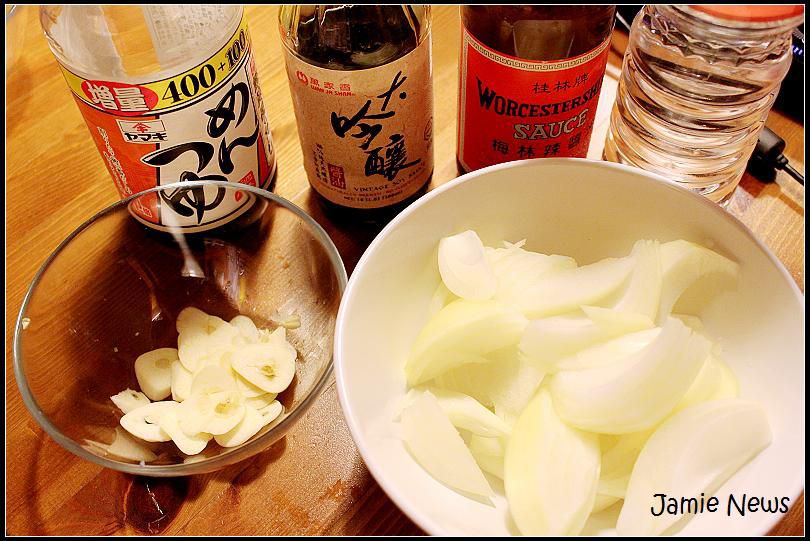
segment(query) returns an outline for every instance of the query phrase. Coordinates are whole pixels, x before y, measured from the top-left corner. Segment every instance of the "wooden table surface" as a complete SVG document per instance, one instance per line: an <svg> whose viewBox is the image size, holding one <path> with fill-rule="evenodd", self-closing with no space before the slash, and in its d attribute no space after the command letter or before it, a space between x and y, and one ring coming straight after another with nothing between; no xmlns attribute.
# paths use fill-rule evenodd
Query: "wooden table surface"
<svg viewBox="0 0 810 541"><path fill-rule="evenodd" d="M333 380L306 416L286 438L262 454L214 474L166 481L136 479L86 462L65 451L42 431L23 405L12 370L12 332L21 301L34 273L54 247L83 221L118 198L112 183L39 28L35 8L27 6L14 24L26 24L22 55L6 76L6 312L6 533L11 534L119 534L158 533L181 535L322 534L417 534L422 532L400 512L372 478L354 446L341 413ZM256 60L278 157L277 192L310 212L328 230L350 272L375 233L361 227L341 227L326 220L309 193L281 52L275 7L250 7L248 13ZM804 189L782 172L774 183L764 184L746 175L728 208L777 254L802 289L804 280ZM455 159L459 30L458 8L444 6L434 10L435 169L433 187L458 176ZM599 158L615 87L626 37L617 31L594 133L590 157ZM804 171L803 126L774 111L767 123L788 141L786 154L796 169ZM772 533L802 534L804 516L801 498Z"/></svg>

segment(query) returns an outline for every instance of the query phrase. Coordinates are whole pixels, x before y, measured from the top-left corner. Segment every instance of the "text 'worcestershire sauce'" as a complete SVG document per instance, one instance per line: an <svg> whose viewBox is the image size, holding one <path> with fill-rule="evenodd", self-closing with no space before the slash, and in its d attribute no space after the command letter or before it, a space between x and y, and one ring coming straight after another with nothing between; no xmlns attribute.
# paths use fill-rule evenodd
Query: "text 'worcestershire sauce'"
<svg viewBox="0 0 810 541"><path fill-rule="evenodd" d="M312 189L331 216L354 221L385 222L425 192L433 172L432 81L429 7L402 5L376 6L369 5L299 6L282 6L280 13L280 27L285 50L286 65L302 149L305 169Z"/></svg>
<svg viewBox="0 0 810 541"><path fill-rule="evenodd" d="M548 157L586 157L608 55L616 6L556 6L461 6L462 31L457 158L461 169L468 171L507 161Z"/></svg>

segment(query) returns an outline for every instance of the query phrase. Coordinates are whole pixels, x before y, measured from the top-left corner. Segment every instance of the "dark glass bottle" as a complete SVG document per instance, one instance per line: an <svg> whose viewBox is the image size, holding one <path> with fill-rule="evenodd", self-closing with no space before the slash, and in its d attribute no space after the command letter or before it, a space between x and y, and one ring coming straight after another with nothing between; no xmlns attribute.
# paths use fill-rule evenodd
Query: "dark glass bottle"
<svg viewBox="0 0 810 541"><path fill-rule="evenodd" d="M426 6L386 5L288 5L281 8L279 18L286 63L306 172L313 191L331 216L356 221L385 222L426 191L433 171L432 116L432 83L430 38L430 8Z"/></svg>
<svg viewBox="0 0 810 541"><path fill-rule="evenodd" d="M608 5L574 6L512 6L461 6L462 46L460 65L458 155L459 166L466 171L512 160L547 157L584 157L588 148L596 106L606 65L616 6Z"/></svg>

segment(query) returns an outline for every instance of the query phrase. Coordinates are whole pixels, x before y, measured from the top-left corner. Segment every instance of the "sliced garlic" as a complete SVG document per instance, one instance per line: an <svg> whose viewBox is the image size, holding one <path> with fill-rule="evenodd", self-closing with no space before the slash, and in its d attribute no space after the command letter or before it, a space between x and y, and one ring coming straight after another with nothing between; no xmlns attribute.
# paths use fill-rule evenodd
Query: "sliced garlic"
<svg viewBox="0 0 810 541"><path fill-rule="evenodd" d="M194 307L186 307L178 315L176 322L176 331L181 334L192 329L199 329L204 331L208 325L208 314Z"/></svg>
<svg viewBox="0 0 810 541"><path fill-rule="evenodd" d="M251 397L245 397L244 403L247 406L253 407L254 409L261 410L272 404L276 401L277 393L266 393L259 396Z"/></svg>
<svg viewBox="0 0 810 541"><path fill-rule="evenodd" d="M171 367L171 391L172 399L178 402L182 402L191 394L191 390L193 379L193 374L184 367L182 363L179 360L173 361Z"/></svg>
<svg viewBox="0 0 810 541"><path fill-rule="evenodd" d="M242 395L244 397L248 399L260 397L268 394L267 391L256 386L246 380L236 372L233 370L234 379L237 385L237 388ZM274 395L277 393L268 393Z"/></svg>
<svg viewBox="0 0 810 541"><path fill-rule="evenodd" d="M180 451L188 455L195 455L203 451L213 436L209 433L202 432L190 435L180 428L177 411L171 411L160 417L159 422L159 426L165 433L169 435Z"/></svg>
<svg viewBox="0 0 810 541"><path fill-rule="evenodd" d="M159 401L171 395L171 362L178 360L178 350L173 348L161 348L142 354L136 359L134 368L137 379L143 393L153 401Z"/></svg>
<svg viewBox="0 0 810 541"><path fill-rule="evenodd" d="M287 388L295 375L295 363L296 353L294 348L284 341L284 345L277 345L271 342L243 346L234 354L233 363L233 369L250 383L264 391L278 393Z"/></svg>
<svg viewBox="0 0 810 541"><path fill-rule="evenodd" d="M125 414L150 403L149 399L145 394L128 388L128 389L110 397L111 401Z"/></svg>
<svg viewBox="0 0 810 541"><path fill-rule="evenodd" d="M126 433L149 442L173 441L182 452L189 455L198 455L215 436L227 446L239 445L282 414L284 406L276 400L277 394L288 387L295 375L296 350L286 339L286 327L279 327L274 330L258 329L249 317L239 315L228 322L190 306L180 313L177 320L178 349L164 348L141 355L135 363L136 376L144 393L128 389L110 398L125 413L120 422ZM139 452L130 443L136 441L127 435L118 445L122 447L122 453L142 462L153 460L155 456ZM108 453L118 448L87 440L87 444ZM174 400L161 401L170 395Z"/></svg>
<svg viewBox="0 0 810 541"><path fill-rule="evenodd" d="M203 328L194 327L179 334L178 339L178 354L181 361L188 370L195 373L207 365L218 364L221 357L233 349L234 339L241 335L239 329L221 320L221 324L215 323Z"/></svg>
<svg viewBox="0 0 810 541"><path fill-rule="evenodd" d="M221 434L229 431L241 420L244 415L243 397L239 392L230 371L218 366L210 366L203 369L199 374L194 377L189 397L182 403L182 407L178 415L180 427L188 434L196 434L202 432L214 434Z"/></svg>
<svg viewBox="0 0 810 541"><path fill-rule="evenodd" d="M215 435L227 432L240 422L244 415L245 407L242 397L235 391L220 391L208 394L203 392L192 393L181 405L178 415L180 426L185 433L193 435L202 432L210 433Z"/></svg>
<svg viewBox="0 0 810 541"><path fill-rule="evenodd" d="M209 366L204 368L193 377L191 389L191 394L201 393L212 394L220 392L229 392L237 390L237 386L231 371L220 366Z"/></svg>
<svg viewBox="0 0 810 541"><path fill-rule="evenodd" d="M110 445L90 440L85 440L86 443L106 453L116 457L138 462L149 462L155 460L157 457L152 450L147 447L145 443L131 436L124 430L120 427L116 427L113 441Z"/></svg>
<svg viewBox="0 0 810 541"><path fill-rule="evenodd" d="M176 402L170 401L164 401L160 402L155 402L138 408L126 414L119 420L122 427L134 436L148 442L161 442L170 441L171 437L163 431L159 425L160 418L181 405Z"/></svg>
<svg viewBox="0 0 810 541"><path fill-rule="evenodd" d="M277 419L281 415L283 411L283 405L278 401L274 401L266 406L256 409L261 415L264 420L265 425L270 423Z"/></svg>
<svg viewBox="0 0 810 541"><path fill-rule="evenodd" d="M230 324L236 328L237 328L242 337L246 339L248 343L257 343L259 340L259 331L253 321L249 317L242 315L238 315L231 320Z"/></svg>
<svg viewBox="0 0 810 541"><path fill-rule="evenodd" d="M246 407L243 419L234 427L226 433L214 436L215 441L220 445L224 447L232 447L240 445L249 439L261 430L266 425L265 418L256 410L251 407Z"/></svg>

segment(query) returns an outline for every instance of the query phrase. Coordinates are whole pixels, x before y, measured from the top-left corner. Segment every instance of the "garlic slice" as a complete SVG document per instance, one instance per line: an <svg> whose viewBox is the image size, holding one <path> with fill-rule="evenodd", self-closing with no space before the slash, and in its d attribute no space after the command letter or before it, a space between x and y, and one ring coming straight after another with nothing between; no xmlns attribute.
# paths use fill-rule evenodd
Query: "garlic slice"
<svg viewBox="0 0 810 541"><path fill-rule="evenodd" d="M91 446L116 457L137 462L149 462L155 460L157 457L153 451L147 447L145 443L136 439L120 427L116 427L113 441L109 444L104 444L91 440L84 441Z"/></svg>
<svg viewBox="0 0 810 541"><path fill-rule="evenodd" d="M230 324L236 328L237 328L242 337L249 343L257 343L259 340L259 331L253 321L249 317L242 315L238 315L231 320Z"/></svg>
<svg viewBox="0 0 810 541"><path fill-rule="evenodd" d="M275 402L278 395L277 393L266 393L259 396L251 397L245 397L244 404L253 408L260 411L264 408L269 406Z"/></svg>
<svg viewBox="0 0 810 541"><path fill-rule="evenodd" d="M172 399L178 402L182 402L191 394L191 390L193 379L193 374L184 367L182 363L178 360L172 362L171 369L171 391Z"/></svg>
<svg viewBox="0 0 810 541"><path fill-rule="evenodd" d="M174 411L181 405L176 402L170 401L164 401L160 402L155 402L138 408L124 415L120 420L120 425L132 435L145 441L152 442L161 442L170 441L171 437L162 430L159 424L160 419L162 416Z"/></svg>
<svg viewBox="0 0 810 541"><path fill-rule="evenodd" d="M159 424L161 429L170 436L172 440L181 452L188 455L194 455L203 451L210 440L213 436L209 433L199 433L192 435L187 434L179 425L178 415L178 411L171 411L160 417Z"/></svg>
<svg viewBox="0 0 810 541"><path fill-rule="evenodd" d="M224 447L232 447L240 445L252 437L262 429L266 424L265 419L258 411L251 407L246 407L244 416L241 421L226 433L214 436L215 441L220 445Z"/></svg>
<svg viewBox="0 0 810 541"><path fill-rule="evenodd" d="M139 386L145 395L154 401L162 400L171 394L171 362L178 360L178 350L173 348L160 348L141 355L136 359L134 367Z"/></svg>
<svg viewBox="0 0 810 541"><path fill-rule="evenodd" d="M279 393L288 387L295 375L295 364L296 352L294 348L285 342L281 344L269 343L250 344L241 347L236 351L232 360L233 370L241 376L251 384L267 392Z"/></svg>
<svg viewBox="0 0 810 541"><path fill-rule="evenodd" d="M283 410L283 405L278 401L274 401L269 404L265 406L256 409L261 415L266 425L274 421L282 414Z"/></svg>
<svg viewBox="0 0 810 541"><path fill-rule="evenodd" d="M125 414L126 414L140 407L151 403L148 397L142 393L128 388L128 389L110 397L111 401Z"/></svg>

